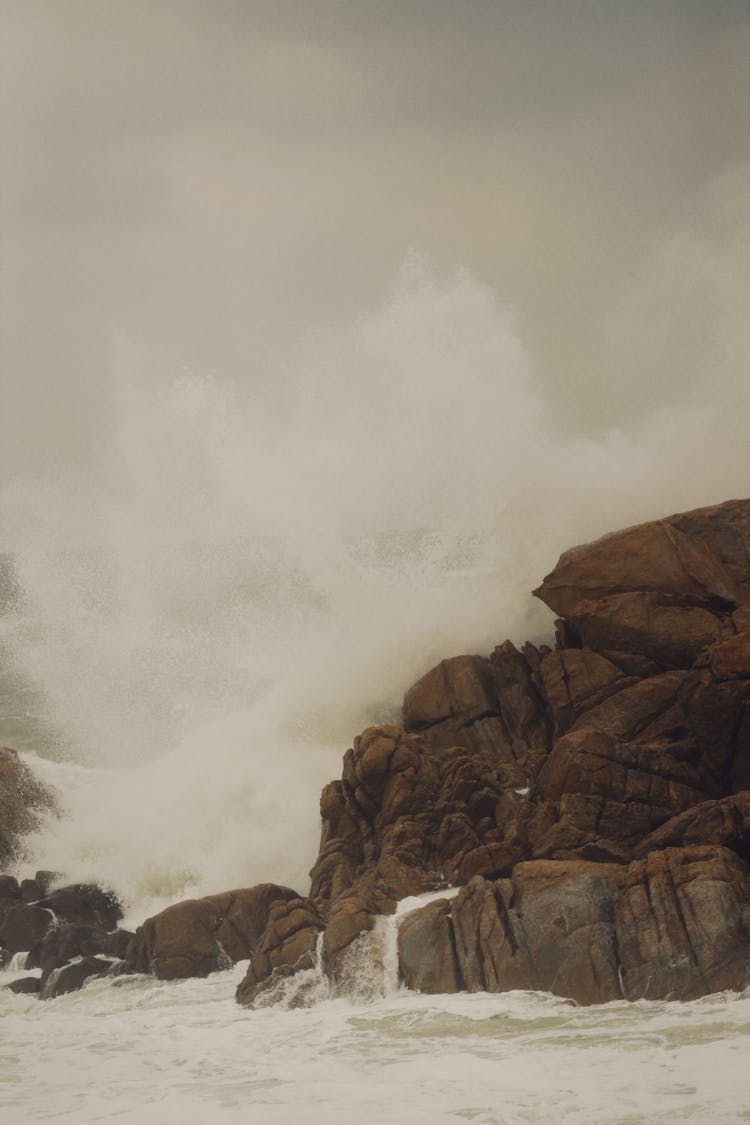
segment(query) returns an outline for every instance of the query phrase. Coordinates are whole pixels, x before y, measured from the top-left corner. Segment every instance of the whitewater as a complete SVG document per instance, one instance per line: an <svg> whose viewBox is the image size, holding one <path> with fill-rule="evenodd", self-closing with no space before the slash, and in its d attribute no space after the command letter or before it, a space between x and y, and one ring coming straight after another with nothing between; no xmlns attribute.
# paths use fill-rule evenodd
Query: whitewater
<svg viewBox="0 0 750 1125"><path fill-rule="evenodd" d="M319 834L318 797L357 732L374 721L398 721L403 691L438 659L462 652L487 652L502 639L548 641L552 616L528 595L564 548L616 527L741 493L747 453L740 436L744 399L728 414L726 395L686 401L620 429L588 438L561 433L532 374L517 324L495 295L464 273L441 279L412 257L380 304L346 327L315 333L294 346L275 371L240 387L197 372L154 371L154 361L120 339L112 343L111 411L84 472L52 465L5 483L0 495L3 541L0 630L2 737L57 794L59 811L28 838L14 873L22 877L42 868L111 886L122 899L130 928L173 901L265 881L284 883L305 894ZM347 995L329 996L321 978L314 1006L240 1010L233 999L246 965L202 980L168 983L141 977L96 980L80 992L47 1002L0 990L0 1119L9 1121L265 1122L617 1122L750 1121L750 995L721 995L687 1004L622 1002L588 1010L540 993L422 997L399 988L393 968L394 921L383 924L381 951L363 950Z"/></svg>

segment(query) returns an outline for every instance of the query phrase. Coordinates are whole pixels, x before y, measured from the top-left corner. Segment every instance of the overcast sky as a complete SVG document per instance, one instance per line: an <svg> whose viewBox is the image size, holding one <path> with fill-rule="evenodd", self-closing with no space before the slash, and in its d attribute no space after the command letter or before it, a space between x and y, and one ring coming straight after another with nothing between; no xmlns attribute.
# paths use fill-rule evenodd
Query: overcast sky
<svg viewBox="0 0 750 1125"><path fill-rule="evenodd" d="M440 278L464 267L513 311L536 378L561 426L586 432L622 423L674 398L741 394L746 378L747 267L750 5L744 0L349 0L0 0L1 248L1 375L0 466L7 477L51 458L85 458L111 405L111 373L119 340L148 355L157 379L186 368L236 382L278 378L278 356L311 327L347 322L381 302L410 249L425 256Z"/></svg>

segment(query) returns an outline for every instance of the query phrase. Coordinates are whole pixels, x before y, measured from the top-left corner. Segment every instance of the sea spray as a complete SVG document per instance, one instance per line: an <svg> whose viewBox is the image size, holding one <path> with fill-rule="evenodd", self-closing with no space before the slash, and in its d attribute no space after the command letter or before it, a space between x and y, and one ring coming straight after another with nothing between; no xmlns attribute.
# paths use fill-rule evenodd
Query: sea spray
<svg viewBox="0 0 750 1125"><path fill-rule="evenodd" d="M340 772L341 755L364 725L398 718L401 694L431 663L459 651L487 652L501 639L545 639L552 617L527 594L569 543L682 505L696 448L714 448L713 414L686 406L664 418L583 442L558 433L534 380L511 314L465 273L443 282L412 260L381 306L343 330L317 333L295 347L262 393L194 374L159 375L134 350L123 347L110 373L115 410L99 437L96 474L58 473L55 465L5 483L0 499L5 551L12 555L16 593L0 623L9 672L32 691L45 732L46 777L55 776L62 814L28 841L27 869L50 866L70 878L103 881L123 895L133 919L179 898L272 879L305 891L317 844L319 790ZM688 501L710 500L731 469L725 449Z"/></svg>

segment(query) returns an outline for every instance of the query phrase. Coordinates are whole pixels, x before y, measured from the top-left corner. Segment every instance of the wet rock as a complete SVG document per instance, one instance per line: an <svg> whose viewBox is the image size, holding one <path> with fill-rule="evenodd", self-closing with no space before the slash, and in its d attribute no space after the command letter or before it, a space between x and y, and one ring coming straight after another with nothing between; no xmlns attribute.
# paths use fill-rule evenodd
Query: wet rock
<svg viewBox="0 0 750 1125"><path fill-rule="evenodd" d="M17 994L38 994L41 989L41 982L39 978L34 976L30 976L20 978L11 982L5 986L6 989Z"/></svg>
<svg viewBox="0 0 750 1125"><path fill-rule="evenodd" d="M250 965L247 973L237 990L236 999L242 1006L252 1006L261 1000L264 993L273 989L279 981L314 968L317 962L317 950L319 937L325 928L325 921L313 902L309 899L295 898L288 900L278 900L271 905L265 930L250 950Z"/></svg>
<svg viewBox="0 0 750 1125"><path fill-rule="evenodd" d="M52 911L58 919L107 931L114 930L118 922L123 916L121 905L115 895L110 891L93 884L72 884L57 889L38 901L38 905Z"/></svg>
<svg viewBox="0 0 750 1125"><path fill-rule="evenodd" d="M30 903L36 902L43 897L43 893L41 888L35 879L26 878L21 881L19 889L21 898L23 902Z"/></svg>
<svg viewBox="0 0 750 1125"><path fill-rule="evenodd" d="M206 976L247 957L264 930L272 904L296 898L296 892L273 884L263 884L252 888L232 891L174 904L145 922L137 930L127 949L125 963L127 972L150 972L162 980Z"/></svg>
<svg viewBox="0 0 750 1125"><path fill-rule="evenodd" d="M7 910L0 920L0 944L11 953L27 951L40 942L47 932L55 923L55 918L52 912L38 904L30 904L18 902Z"/></svg>
<svg viewBox="0 0 750 1125"><path fill-rule="evenodd" d="M51 810L54 806L51 792L33 777L32 773L21 761L15 751L9 748L0 748L0 865L7 863L15 856L20 838L37 826L39 812Z"/></svg>
<svg viewBox="0 0 750 1125"><path fill-rule="evenodd" d="M17 879L10 875L0 875L0 909L4 905L12 904L20 898L20 887Z"/></svg>
<svg viewBox="0 0 750 1125"><path fill-rule="evenodd" d="M26 964L26 968L41 968L43 980L55 969L78 957L102 955L111 958L124 959L127 948L134 935L130 931L118 930L108 933L92 927L79 925L75 923L64 923L52 927L37 944L30 949Z"/></svg>
<svg viewBox="0 0 750 1125"><path fill-rule="evenodd" d="M81 959L54 970L41 986L40 999L45 1000L53 999L65 994L79 990L91 979L106 976L118 969L118 963L107 959L90 956L86 956Z"/></svg>
<svg viewBox="0 0 750 1125"><path fill-rule="evenodd" d="M473 879L450 904L431 904L407 918L403 935L399 932L399 950L405 982L429 991L538 989L586 1004L606 1002L620 998L689 999L724 989L742 990L750 979L747 952L750 935L750 882L747 868L735 854L722 847L667 849L625 866L575 861L533 861L519 864L508 880Z"/></svg>
<svg viewBox="0 0 750 1125"><path fill-rule="evenodd" d="M401 977L408 988L431 994L454 993L463 989L463 983L457 963L450 902L442 898L410 914L401 922L398 932L398 952Z"/></svg>
<svg viewBox="0 0 750 1125"><path fill-rule="evenodd" d="M692 999L724 989L743 989L749 981L748 946L750 939L750 882L747 868L735 854L722 847L688 847L654 852L629 866L616 909L617 940L622 972L623 993L627 999Z"/></svg>

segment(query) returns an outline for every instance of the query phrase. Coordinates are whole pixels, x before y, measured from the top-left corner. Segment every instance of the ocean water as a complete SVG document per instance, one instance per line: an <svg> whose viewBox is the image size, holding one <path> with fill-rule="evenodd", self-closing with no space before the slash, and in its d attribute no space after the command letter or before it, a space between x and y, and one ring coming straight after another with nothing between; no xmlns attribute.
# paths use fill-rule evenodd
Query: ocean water
<svg viewBox="0 0 750 1125"><path fill-rule="evenodd" d="M580 1008L548 995L521 992L430 997L404 991L369 999L323 999L308 1009L269 1008L251 1012L239 1008L232 997L245 965L201 981L155 982L143 977L96 981L80 992L45 1002L0 991L0 1121L113 1122L183 1125L214 1121L284 1125L361 1122L365 1125L454 1125L465 1122L505 1125L575 1121L586 1125L690 1122L703 1124L750 1121L750 996L719 995L686 1004L620 1002L596 1008Z"/></svg>
<svg viewBox="0 0 750 1125"><path fill-rule="evenodd" d="M683 403L626 428L583 440L560 433L534 380L514 318L465 273L441 283L411 260L380 306L346 328L296 344L277 371L239 387L198 373L158 371L123 346L106 373L113 410L78 468L47 463L0 486L0 734L57 793L58 809L27 839L13 871L21 877L43 868L110 886L122 897L129 926L175 900L269 880L305 891L319 842L318 796L356 734L370 722L398 720L402 693L434 661L461 652L489 652L499 641L549 640L552 616L528 595L566 547L626 524L743 493L748 446L725 439L726 404ZM321 981L315 1007L244 1012L232 1000L243 967L204 980L161 984L145 978L97 981L78 994L43 1003L0 990L0 1121L299 1122L705 1122L750 1120L750 997L718 996L691 1004L616 1004L588 1011L542 995L425 997L399 991L389 956L364 955L352 968L350 994L331 999Z"/></svg>

